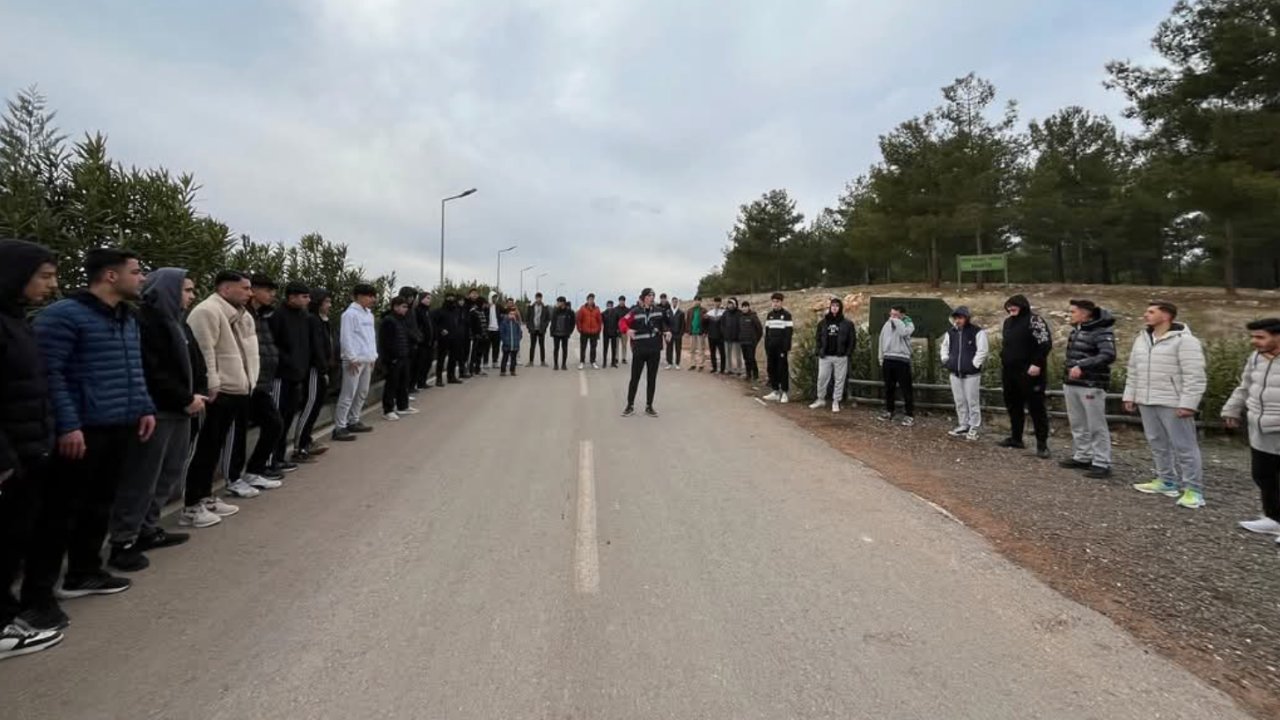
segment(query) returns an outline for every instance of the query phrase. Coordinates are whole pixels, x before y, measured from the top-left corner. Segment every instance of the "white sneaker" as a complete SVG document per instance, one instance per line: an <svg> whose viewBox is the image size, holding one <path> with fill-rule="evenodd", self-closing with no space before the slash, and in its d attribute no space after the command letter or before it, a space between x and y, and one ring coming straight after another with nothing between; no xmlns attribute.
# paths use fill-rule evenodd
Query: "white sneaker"
<svg viewBox="0 0 1280 720"><path fill-rule="evenodd" d="M677 363L674 367L675 370L679 371L682 369L680 365L678 364Z"/></svg>
<svg viewBox="0 0 1280 720"><path fill-rule="evenodd" d="M410 394L408 397L410 401L418 400L418 396L415 394Z"/></svg>
<svg viewBox="0 0 1280 720"><path fill-rule="evenodd" d="M211 513L219 517L227 517L238 513L240 509L238 506L231 505L216 497L211 497L204 500L203 506Z"/></svg>
<svg viewBox="0 0 1280 720"><path fill-rule="evenodd" d="M398 413L393 411L393 412L383 414L384 420L391 421L398 421L401 419Z"/></svg>
<svg viewBox="0 0 1280 720"><path fill-rule="evenodd" d="M578 370L584 370L585 368L584 364L583 363L579 363L577 367Z"/></svg>
<svg viewBox="0 0 1280 720"><path fill-rule="evenodd" d="M1268 517L1263 517L1255 520L1239 522L1239 526L1248 531L1260 534L1275 535L1280 536L1280 523L1275 520Z"/></svg>
<svg viewBox="0 0 1280 720"><path fill-rule="evenodd" d="M782 393L779 400L780 403L785 404L789 403L789 397L787 393Z"/></svg>
<svg viewBox="0 0 1280 720"><path fill-rule="evenodd" d="M977 441L979 438L979 432L977 428L972 428L966 433L965 438L968 441Z"/></svg>
<svg viewBox="0 0 1280 720"><path fill-rule="evenodd" d="M408 409L398 411L398 414L402 416L405 415L415 415L421 412L419 409L412 407L406 408Z"/></svg>
<svg viewBox="0 0 1280 720"><path fill-rule="evenodd" d="M276 489L282 486L282 482L278 480L274 480L258 475L246 473L242 479L242 481L246 482L253 487L262 490L267 490Z"/></svg>
<svg viewBox="0 0 1280 720"><path fill-rule="evenodd" d="M839 413L841 410L839 402L832 402L832 413Z"/></svg>
<svg viewBox="0 0 1280 720"><path fill-rule="evenodd" d="M781 395L776 391L774 391L763 397L763 400L768 401L776 401L780 400Z"/></svg>
<svg viewBox="0 0 1280 720"><path fill-rule="evenodd" d="M63 634L55 630L30 630L20 626L16 623L11 623L0 629L0 659L15 657L35 653L52 647L60 643L63 638Z"/></svg>
<svg viewBox="0 0 1280 720"><path fill-rule="evenodd" d="M965 426L958 426L948 432L949 436L958 438L967 435L970 429L969 427Z"/></svg>
<svg viewBox="0 0 1280 720"><path fill-rule="evenodd" d="M825 402L822 400L817 400L808 406L811 409L819 409L825 406Z"/></svg>
<svg viewBox="0 0 1280 720"><path fill-rule="evenodd" d="M913 416L907 415L902 420L900 424L904 427L910 427L914 426L914 420Z"/></svg>
<svg viewBox="0 0 1280 720"><path fill-rule="evenodd" d="M666 364L664 368L666 370L672 370L673 368L674 367L670 364Z"/></svg>
<svg viewBox="0 0 1280 720"><path fill-rule="evenodd" d="M597 363L593 362L592 365L592 369L599 369L599 365Z"/></svg>
<svg viewBox="0 0 1280 720"><path fill-rule="evenodd" d="M204 528L219 524L222 520L219 516L209 511L203 503L196 506L182 508L178 522L178 526L185 527Z"/></svg>
<svg viewBox="0 0 1280 720"><path fill-rule="evenodd" d="M242 478L226 486L226 491L235 497L248 499L256 497L261 494L259 489L251 485Z"/></svg>

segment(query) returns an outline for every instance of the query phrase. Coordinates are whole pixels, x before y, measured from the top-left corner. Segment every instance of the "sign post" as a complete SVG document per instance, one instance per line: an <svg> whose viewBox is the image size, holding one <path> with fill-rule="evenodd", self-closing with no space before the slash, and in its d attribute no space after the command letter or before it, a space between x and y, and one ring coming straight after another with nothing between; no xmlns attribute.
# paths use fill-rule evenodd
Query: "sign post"
<svg viewBox="0 0 1280 720"><path fill-rule="evenodd" d="M957 287L962 285L962 273L969 272L1003 271L1005 280L1005 286L1009 287L1008 266L1008 259L1006 254L991 254L983 255L957 256Z"/></svg>
<svg viewBox="0 0 1280 720"><path fill-rule="evenodd" d="M936 382L936 342L951 326L951 317L952 308L941 298L886 297L872 297L869 310L869 330L871 342L878 342L880 328L887 322L891 307L902 306L915 325L913 337L924 337L927 342L928 360L926 364L927 378L930 383ZM881 371L880 367L875 367L878 377Z"/></svg>

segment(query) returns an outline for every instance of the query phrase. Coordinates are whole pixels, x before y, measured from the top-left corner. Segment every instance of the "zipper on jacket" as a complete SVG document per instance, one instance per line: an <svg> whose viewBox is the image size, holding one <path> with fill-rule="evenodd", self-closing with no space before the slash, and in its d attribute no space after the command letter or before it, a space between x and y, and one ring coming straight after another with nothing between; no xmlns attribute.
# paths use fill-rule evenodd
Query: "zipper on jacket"
<svg viewBox="0 0 1280 720"><path fill-rule="evenodd" d="M1259 394L1259 411L1257 420L1259 433L1263 433L1263 427L1262 423L1265 415L1265 392L1267 391L1272 368L1275 361L1275 356L1268 361L1267 369L1264 373L1261 391ZM1260 353L1256 353L1256 357L1261 358Z"/></svg>

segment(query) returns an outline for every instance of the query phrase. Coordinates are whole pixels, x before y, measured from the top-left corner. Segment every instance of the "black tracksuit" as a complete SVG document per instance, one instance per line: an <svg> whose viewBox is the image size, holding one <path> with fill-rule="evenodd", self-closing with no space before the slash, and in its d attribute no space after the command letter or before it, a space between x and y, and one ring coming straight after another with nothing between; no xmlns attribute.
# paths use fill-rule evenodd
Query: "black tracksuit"
<svg viewBox="0 0 1280 720"><path fill-rule="evenodd" d="M632 361L631 375L628 391L627 408L633 407L641 373L647 374L646 407L651 409L655 397L657 376L663 343L663 333L670 331L667 316L657 305L647 310L638 304L629 313L629 326L634 338L631 342L632 352Z"/></svg>
<svg viewBox="0 0 1280 720"><path fill-rule="evenodd" d="M295 443L296 450L308 451L314 443L312 433L320 411L327 396L330 380L330 374L335 364L333 337L328 319L319 317L317 310L324 299L328 297L327 292L317 290L312 292L312 299L307 319L310 336L309 346L310 350L308 377L303 389L303 397Z"/></svg>
<svg viewBox="0 0 1280 720"><path fill-rule="evenodd" d="M456 300L451 304L447 302L442 307L432 311L433 326L436 334L436 383L438 387L446 382L457 382L461 357L459 350L466 345L465 333L458 321L458 308Z"/></svg>
<svg viewBox="0 0 1280 720"><path fill-rule="evenodd" d="M789 393L789 355L793 341L794 323L791 313L784 308L770 310L764 324L764 343L767 360L766 367L769 385L774 392Z"/></svg>
<svg viewBox="0 0 1280 720"><path fill-rule="evenodd" d="M383 365L385 380L382 398L383 413L408 409L411 376L412 341L403 318L392 311L388 311L383 317L378 329L377 340L379 360Z"/></svg>
<svg viewBox="0 0 1280 720"><path fill-rule="evenodd" d="M553 310L550 328L550 333L553 339L553 360L556 369L567 367L568 349L568 342L573 333L576 326L576 316L573 310L567 307L558 307Z"/></svg>
<svg viewBox="0 0 1280 720"><path fill-rule="evenodd" d="M1021 444L1025 426L1026 411L1030 411L1038 447L1047 447L1049 424L1046 405L1047 375L1047 360L1052 347L1052 335L1046 322L1038 315L1032 313L1029 302L1023 295L1015 295L1005 306L1015 305L1020 308L1019 315L1006 318L1003 326L1001 354L1003 394L1011 425L1011 439ZM1034 378L1027 371L1033 366L1040 368L1040 374Z"/></svg>
<svg viewBox="0 0 1280 720"><path fill-rule="evenodd" d="M295 309L285 304L271 316L272 333L279 355L279 363L277 373L279 384L274 394L277 409L280 415L282 431L279 435L270 463L277 464L287 460L286 452L291 428L300 407L303 394L303 383L308 380L312 363L311 344L312 331L308 311L304 308Z"/></svg>
<svg viewBox="0 0 1280 720"><path fill-rule="evenodd" d="M412 378L413 388L424 389L428 387L427 381L430 376L431 365L436 354L436 335L434 327L433 314L429 306L419 301L413 307L412 315L421 338L414 354L412 370Z"/></svg>

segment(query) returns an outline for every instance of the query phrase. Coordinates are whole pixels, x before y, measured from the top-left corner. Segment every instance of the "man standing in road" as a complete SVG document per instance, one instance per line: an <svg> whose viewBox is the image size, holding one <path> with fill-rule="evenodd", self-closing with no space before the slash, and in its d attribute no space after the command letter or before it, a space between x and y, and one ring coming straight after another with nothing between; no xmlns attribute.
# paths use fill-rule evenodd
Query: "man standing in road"
<svg viewBox="0 0 1280 720"><path fill-rule="evenodd" d="M370 433L373 429L360 420L368 394L372 373L377 360L377 336L374 317L371 308L376 303L377 291L372 285L361 283L352 288L353 301L344 312L341 318L339 345L342 363L342 384L335 411L333 439L339 441L353 440L352 433Z"/></svg>
<svg viewBox="0 0 1280 720"><path fill-rule="evenodd" d="M810 409L820 409L825 405L824 396L834 377L832 412L839 413L847 381L849 359L855 348L857 338L855 326L843 314L843 302L838 298L832 298L829 305L829 312L818 322L816 330L816 352L818 357L819 369L814 402L809 405Z"/></svg>
<svg viewBox="0 0 1280 720"><path fill-rule="evenodd" d="M624 417L634 415L634 402L637 392L641 374L646 374L647 378L645 413L651 417L659 416L653 405L656 389L656 383L663 341L670 341L670 334L665 313L654 304L654 292L650 287L641 291L639 304L628 312L626 322L628 339L633 347L633 357L636 361L632 366L626 406L623 412Z"/></svg>
<svg viewBox="0 0 1280 720"><path fill-rule="evenodd" d="M563 296L558 296L556 302L556 306L552 313L550 331L553 341L553 356L554 370L567 370L568 345L576 323L574 312L568 306L567 299Z"/></svg>
<svg viewBox="0 0 1280 720"><path fill-rule="evenodd" d="M145 385L138 324L129 302L138 300L144 276L136 254L115 248L96 248L87 253L83 264L89 288L49 306L36 317L34 327L47 372L47 380L56 423L57 449L42 481L43 500L26 562L22 589L23 619L32 630L61 630L69 622L55 600L54 589L66 557L67 569L61 588L61 598L120 593L130 587L130 581L104 572L100 553L107 538L110 513L118 486L122 482L130 446L150 441L155 429L155 407Z"/></svg>
<svg viewBox="0 0 1280 720"><path fill-rule="evenodd" d="M772 306L764 324L764 339L767 377L771 392L763 399L789 403L789 355L793 341L794 323L791 313L783 307L784 295L776 291L771 297Z"/></svg>
<svg viewBox="0 0 1280 720"><path fill-rule="evenodd" d="M596 359L599 337L603 327L602 310L596 305L594 293L589 293L583 306L578 309L576 316L576 324L580 339L580 351L578 369L583 370L587 355L588 344L590 347L590 362L593 369L599 369Z"/></svg>
<svg viewBox="0 0 1280 720"><path fill-rule="evenodd" d="M666 369L680 370L683 345L683 337L686 331L687 314L681 307L679 298L672 296L669 315L669 330L671 338L666 347Z"/></svg>
<svg viewBox="0 0 1280 720"><path fill-rule="evenodd" d="M885 411L879 416L884 420L893 421L896 409L896 391L901 388L903 396L905 414L901 422L904 427L914 426L913 357L911 338L914 333L914 324L903 306L893 306L890 311L889 318L882 327L879 338L879 356L884 384L885 400Z"/></svg>
<svg viewBox="0 0 1280 720"><path fill-rule="evenodd" d="M1102 479L1111 476L1111 439L1106 416L1106 396L1111 376L1111 366L1116 358L1113 316L1089 300L1070 300L1069 309L1072 328L1066 352L1066 376L1062 384L1071 428L1073 456L1060 462L1064 468L1087 470L1087 478Z"/></svg>
<svg viewBox="0 0 1280 720"><path fill-rule="evenodd" d="M537 292L533 303L526 308L526 325L529 331L530 340L529 357L529 366L533 366L534 362L535 350L537 350L541 367L546 367L545 356L545 337L550 321L551 314L550 309L545 306L542 293Z"/></svg>
<svg viewBox="0 0 1280 720"><path fill-rule="evenodd" d="M1037 457L1049 459L1048 439L1049 427L1046 403L1047 378L1046 374L1047 360L1052 347L1052 335L1048 325L1040 315L1032 312L1028 299L1021 294L1010 297L1004 306L1008 315L1003 325L1001 350L1003 395L1011 426L1010 437L998 443L1001 447L1022 449L1026 415L1029 407L1037 444Z"/></svg>
<svg viewBox="0 0 1280 720"><path fill-rule="evenodd" d="M1280 317L1251 322L1247 326L1255 352L1246 360L1239 384L1223 407L1222 415L1228 427L1235 428L1247 422L1251 451L1252 476L1261 493L1263 516L1256 520L1242 521L1239 526L1252 532L1272 536L1280 544L1280 363L1275 362L1280 356Z"/></svg>
<svg viewBox="0 0 1280 720"><path fill-rule="evenodd" d="M618 364L619 339L620 335L619 325L620 317L613 300L608 300L602 315L603 328L602 332L603 338L601 354L601 366L607 369L611 367L616 368ZM610 357L614 358L611 365Z"/></svg>
<svg viewBox="0 0 1280 720"><path fill-rule="evenodd" d="M941 345L940 354L941 364L950 372L950 383L957 416L957 426L947 434L953 437L976 441L981 427L981 370L989 353L989 340L985 330L973 323L970 308L960 305L951 314L952 326L944 337Z"/></svg>
<svg viewBox="0 0 1280 720"><path fill-rule="evenodd" d="M686 314L687 324L687 331L691 338L691 359L688 369L690 371L702 371L705 367L706 344L705 321L705 310L702 299L699 295L694 298L692 306Z"/></svg>
<svg viewBox="0 0 1280 720"><path fill-rule="evenodd" d="M1143 317L1147 326L1136 338L1129 357L1124 398L1126 412L1140 412L1145 435L1153 455L1158 478L1133 486L1140 492L1179 498L1176 505L1190 509L1204 507L1202 461L1196 433L1195 416L1207 385L1205 362L1202 345L1185 324L1175 322L1178 310L1172 303L1155 301L1147 309Z"/></svg>

